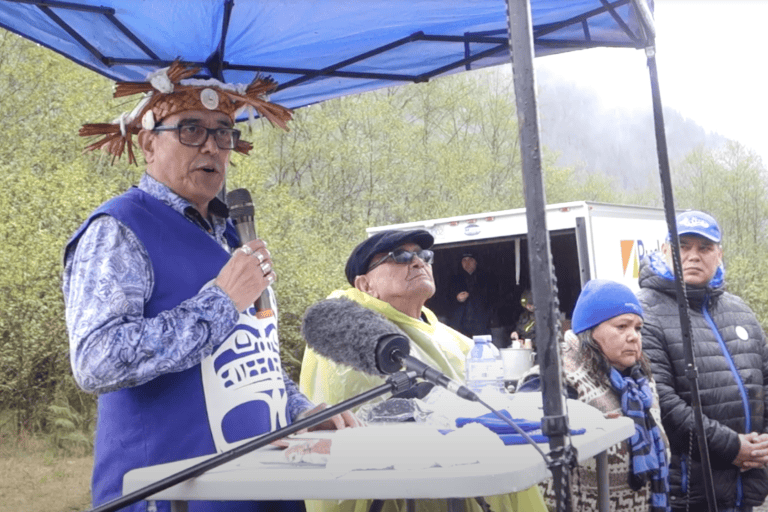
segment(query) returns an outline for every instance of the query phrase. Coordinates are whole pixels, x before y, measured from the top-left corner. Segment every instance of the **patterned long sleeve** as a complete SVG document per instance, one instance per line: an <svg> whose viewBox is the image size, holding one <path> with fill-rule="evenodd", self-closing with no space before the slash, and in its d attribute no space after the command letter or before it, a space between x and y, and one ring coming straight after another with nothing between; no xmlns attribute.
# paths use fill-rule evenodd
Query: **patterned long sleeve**
<svg viewBox="0 0 768 512"><path fill-rule="evenodd" d="M115 218L106 215L94 219L82 235L76 247L65 255L62 290L64 294L70 342L70 359L75 379L84 390L99 394L123 388L141 385L167 373L179 372L197 365L227 338L240 319L240 314L227 294L217 286L209 286L177 306L152 318L144 317L144 305L153 293L154 281L149 255L144 246L130 229ZM146 174L142 177L139 187L197 224L219 243L228 248L224 235L226 219L214 215L212 226L196 218L190 204L167 187ZM289 418L293 419L313 405L283 370Z"/></svg>
<svg viewBox="0 0 768 512"><path fill-rule="evenodd" d="M66 311L70 342L70 357L75 379L84 390L95 393L103 393L125 387L140 385L166 373L182 371L197 364L225 339L237 322L239 314L231 300L221 289L215 286L208 287L195 296L153 318L143 317L144 303L152 293L153 283L152 268L145 248L128 228L111 216L103 216L94 220L85 232L73 252L66 257L63 289L67 306Z"/></svg>

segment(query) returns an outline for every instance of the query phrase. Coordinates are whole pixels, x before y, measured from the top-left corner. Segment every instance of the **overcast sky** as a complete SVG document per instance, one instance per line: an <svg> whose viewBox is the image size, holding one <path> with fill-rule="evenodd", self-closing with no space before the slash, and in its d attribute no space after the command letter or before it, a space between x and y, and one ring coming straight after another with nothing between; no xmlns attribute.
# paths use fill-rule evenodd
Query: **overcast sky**
<svg viewBox="0 0 768 512"><path fill-rule="evenodd" d="M754 150L762 157L764 165L768 168L768 39L765 35L765 24L768 19L768 0L656 0L655 15L657 34L657 64L662 102L710 131L717 132ZM644 51L625 49L593 49L535 59L536 68L559 74L583 86L595 89L607 104L630 105L651 110L651 93Z"/></svg>

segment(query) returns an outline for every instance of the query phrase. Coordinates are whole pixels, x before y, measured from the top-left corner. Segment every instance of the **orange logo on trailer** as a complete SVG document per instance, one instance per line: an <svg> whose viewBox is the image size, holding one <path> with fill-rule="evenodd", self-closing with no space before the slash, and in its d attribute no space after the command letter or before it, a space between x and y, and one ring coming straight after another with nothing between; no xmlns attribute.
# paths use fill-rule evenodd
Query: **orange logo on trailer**
<svg viewBox="0 0 768 512"><path fill-rule="evenodd" d="M623 276L626 278L639 278L639 260L646 254L644 245L642 240L620 240L621 247Z"/></svg>

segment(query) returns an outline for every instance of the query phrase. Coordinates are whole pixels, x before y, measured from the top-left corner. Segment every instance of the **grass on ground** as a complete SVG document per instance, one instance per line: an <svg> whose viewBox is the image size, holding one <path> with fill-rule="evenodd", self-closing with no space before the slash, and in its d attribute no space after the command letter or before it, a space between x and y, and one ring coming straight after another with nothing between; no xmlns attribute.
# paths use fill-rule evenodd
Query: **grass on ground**
<svg viewBox="0 0 768 512"><path fill-rule="evenodd" d="M54 448L49 440L24 434L14 435L0 433L0 512L81 512L90 509L90 478L93 462L92 456L81 453L75 455L64 453Z"/></svg>

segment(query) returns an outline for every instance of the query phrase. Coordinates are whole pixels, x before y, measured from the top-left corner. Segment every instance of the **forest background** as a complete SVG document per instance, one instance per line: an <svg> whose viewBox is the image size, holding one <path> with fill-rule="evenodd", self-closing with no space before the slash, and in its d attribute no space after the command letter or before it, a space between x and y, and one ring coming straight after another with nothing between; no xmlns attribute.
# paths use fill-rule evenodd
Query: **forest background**
<svg viewBox="0 0 768 512"><path fill-rule="evenodd" d="M475 72L338 99L297 110L288 134L258 120L254 127L240 126L255 148L247 158L233 153L227 186L249 188L257 202L259 232L268 242L280 278L274 287L279 298L283 362L296 377L304 347L299 328L305 308L346 284L343 269L348 252L365 237L365 227L522 207L524 200L513 85L508 75L497 72ZM135 98L112 100L112 82L48 51L0 29L0 202L6 214L0 225L0 451L27 435L42 435L57 453L90 453L95 416L95 397L79 392L71 376L61 286L62 248L72 233L97 205L137 183L144 169L97 153L83 154L87 141L76 135L82 123L108 122L135 105ZM765 165L755 153L733 140L721 144L691 147L674 159L672 168L677 208L701 208L715 215L724 230L728 288L752 305L764 327L768 327L768 274L765 270L768 187ZM556 153L543 147L543 167L547 203L582 200L661 207L655 150L640 152L633 148L632 180L619 169L593 171L578 163L565 165ZM637 167L648 169L646 186L637 186Z"/></svg>

